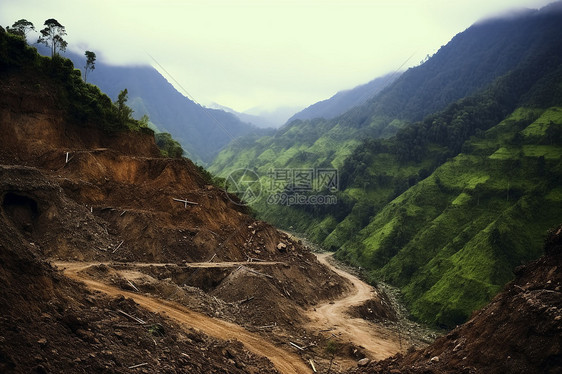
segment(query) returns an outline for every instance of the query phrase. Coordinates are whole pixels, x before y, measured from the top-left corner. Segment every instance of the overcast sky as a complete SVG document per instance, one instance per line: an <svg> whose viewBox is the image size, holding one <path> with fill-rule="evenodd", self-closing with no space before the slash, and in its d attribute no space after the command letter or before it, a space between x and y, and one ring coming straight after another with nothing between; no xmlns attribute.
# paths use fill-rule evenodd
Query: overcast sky
<svg viewBox="0 0 562 374"><path fill-rule="evenodd" d="M155 64L148 55L157 61L201 104L215 102L242 111L255 107L307 106L331 96L337 91L365 83L376 77L399 68L417 65L428 54L434 53L454 36L480 19L522 7L539 8L551 2L547 0L306 0L283 1L263 0L88 0L2 0L0 6L0 24L5 27L22 17L33 22L39 31L47 18L55 18L66 27L69 49L82 54L86 49L96 52L98 60L114 64ZM32 35L29 41L35 41L38 35Z"/></svg>

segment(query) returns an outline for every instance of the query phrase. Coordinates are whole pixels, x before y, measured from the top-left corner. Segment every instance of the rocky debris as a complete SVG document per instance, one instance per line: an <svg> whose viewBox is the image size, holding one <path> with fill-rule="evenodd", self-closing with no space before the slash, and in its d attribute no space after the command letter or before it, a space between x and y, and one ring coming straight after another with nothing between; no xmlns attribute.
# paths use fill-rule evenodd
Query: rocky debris
<svg viewBox="0 0 562 374"><path fill-rule="evenodd" d="M142 328L120 320L109 300L88 293L49 268L44 261L55 260L84 261L103 261L112 264L95 268L92 275L128 290L151 293L173 300L211 315L233 321L279 340L283 345L285 335L306 336L299 324L302 309L342 294L350 285L318 262L307 246L263 222L257 221L220 188L211 186L198 167L188 160L162 158L150 133L123 132L108 134L86 118L78 123L65 110L67 102L56 95L62 89L52 77L14 68L0 71L0 121L0 232L10 233L0 239L0 247L24 248L19 266L2 266L0 277L9 277L21 270L25 276L0 289L0 319L0 373L10 369L28 372L34 368L40 371L71 371L71 365L78 365L86 371L120 372L124 368L146 363L135 368L141 372L202 372L207 362L207 372L236 372L243 364L245 372L268 372L272 368L266 363L253 365L253 358L240 353L225 367L213 363L218 357L208 353L214 344L203 337L191 348L175 343L184 339L168 332L162 337L149 334ZM115 272L121 262L174 263L178 266L143 268L139 279L131 280ZM249 262L241 268L187 271L179 265L194 262L228 262ZM119 306L125 311L164 327L164 331L180 330L161 317L143 314L139 308ZM279 262L272 267L254 269L250 262ZM129 354L123 351L121 341L134 348ZM22 364L23 357L40 357L33 362ZM26 310L29 314L20 315L14 310ZM155 353L147 357L144 350L151 350ZM70 357L74 345L78 354ZM189 201L197 204L182 204L177 201ZM37 343L45 337L46 344Z"/></svg>
<svg viewBox="0 0 562 374"><path fill-rule="evenodd" d="M132 300L123 297L111 298L87 291L84 287L62 276L42 260L34 247L24 243L20 234L4 222L0 214L0 261L2 265L0 295L0 373L57 372L101 372L130 373L129 367L145 363L143 367L138 367L141 372L246 373L277 373L268 359L257 357L246 350L240 343L222 341L210 338L195 331L188 331L157 314L140 309ZM142 319L146 324L140 325L119 314L119 310ZM229 360L224 360L224 352L229 352Z"/></svg>
<svg viewBox="0 0 562 374"><path fill-rule="evenodd" d="M360 367L364 367L368 365L370 361L368 358L364 358L362 359L357 362L357 366Z"/></svg>
<svg viewBox="0 0 562 374"><path fill-rule="evenodd" d="M366 367L351 371L353 373L467 373L562 373L562 318L558 318L562 311L562 296L560 292L562 282L562 225L550 232L545 244L545 253L541 258L515 270L516 278L484 308L474 313L471 319L463 325L459 326L424 349L394 356L383 361L373 362Z"/></svg>

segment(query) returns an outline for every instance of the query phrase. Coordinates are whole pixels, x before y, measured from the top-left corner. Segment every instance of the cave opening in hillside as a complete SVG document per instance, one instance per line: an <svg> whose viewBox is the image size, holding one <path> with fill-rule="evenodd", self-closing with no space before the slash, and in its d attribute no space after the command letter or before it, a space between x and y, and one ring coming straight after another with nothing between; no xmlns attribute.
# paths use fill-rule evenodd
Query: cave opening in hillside
<svg viewBox="0 0 562 374"><path fill-rule="evenodd" d="M31 234L37 218L39 215L38 203L30 197L11 192L5 194L2 200L2 209L7 218L11 220L16 228L23 233Z"/></svg>

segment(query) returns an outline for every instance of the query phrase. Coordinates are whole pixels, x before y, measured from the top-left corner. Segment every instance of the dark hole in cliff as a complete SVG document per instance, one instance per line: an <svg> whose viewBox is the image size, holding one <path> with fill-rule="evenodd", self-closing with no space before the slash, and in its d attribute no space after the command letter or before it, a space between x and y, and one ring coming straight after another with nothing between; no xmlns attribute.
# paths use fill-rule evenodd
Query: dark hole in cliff
<svg viewBox="0 0 562 374"><path fill-rule="evenodd" d="M32 234L34 226L39 215L39 211L37 202L31 198L26 196L10 192L4 195L2 203L2 208L7 218L11 220L17 229L26 234Z"/></svg>

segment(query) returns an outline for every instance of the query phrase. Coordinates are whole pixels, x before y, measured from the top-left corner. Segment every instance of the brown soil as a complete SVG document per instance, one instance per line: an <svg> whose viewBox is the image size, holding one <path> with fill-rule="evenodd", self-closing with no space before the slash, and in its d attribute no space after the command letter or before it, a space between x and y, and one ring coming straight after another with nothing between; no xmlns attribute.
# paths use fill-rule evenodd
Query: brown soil
<svg viewBox="0 0 562 374"><path fill-rule="evenodd" d="M490 304L475 313L469 321L458 327L423 350L415 351L403 356L399 355L352 372L360 373L562 373L562 270L562 225L552 232L546 243L544 256L529 264L516 269L516 279L505 287L504 291L495 297Z"/></svg>
<svg viewBox="0 0 562 374"><path fill-rule="evenodd" d="M238 340L250 351L260 356L268 357L279 371L283 373L309 373L309 368L302 362L298 356L291 353L268 342L264 339L247 331L239 326L219 319L211 318L203 314L195 312L178 303L122 290L101 282L82 277L79 272L84 266L80 264L76 266L67 268L64 273L71 278L84 282L88 288L113 296L123 295L130 298L149 311L166 315L179 323L196 329L210 336L221 339Z"/></svg>
<svg viewBox="0 0 562 374"><path fill-rule="evenodd" d="M236 200L219 188L208 184L195 165L188 160L161 158L151 136L132 133L105 134L92 123L71 123L60 109L57 96L58 87L47 78L11 70L0 72L0 242L2 265L0 269L2 310L0 337L0 371L27 372L33 369L38 372L119 372L137 364L147 364L134 369L143 372L274 372L274 365L259 355L266 354L278 369L284 371L310 371L310 359L323 371L331 357L324 349L330 338L311 330L306 310L346 295L354 288L348 280L324 265L302 244L265 223L254 220ZM83 271L69 273L87 284L89 290L50 268L47 261L81 263ZM346 347L339 355L348 359L361 357L354 345L341 338ZM129 321L118 309L147 321L147 326ZM221 319L216 330L210 328L210 317ZM178 204L177 198L190 200L197 205ZM133 297L139 305L117 294ZM200 328L202 332L191 331L191 326ZM230 341L241 336L242 343Z"/></svg>
<svg viewBox="0 0 562 374"><path fill-rule="evenodd" d="M50 373L71 372L130 373L132 366L144 364L133 371L144 373L178 373L182 372L199 373L248 373L277 372L268 360L254 354L236 340L227 341L214 339L195 330L189 324L181 326L160 314L145 308L141 308L131 299L115 294L110 297L86 289L81 285L63 276L41 261L35 246L25 243L20 234L8 225L2 224L0 228L0 283L0 373ZM140 319L146 323L140 324L125 316L121 311Z"/></svg>
<svg viewBox="0 0 562 374"><path fill-rule="evenodd" d="M313 326L320 330L329 330L331 334L341 337L345 341L349 341L362 347L368 357L375 359L382 359L399 352L399 345L398 338L395 333L381 326L370 323L366 319L352 318L349 314L349 309L358 307L369 301L382 305L376 290L356 277L337 268L333 268L339 275L349 280L354 287L345 297L338 300L323 303L310 310L308 314ZM327 260L329 253L317 254L319 260L327 266L331 266Z"/></svg>

